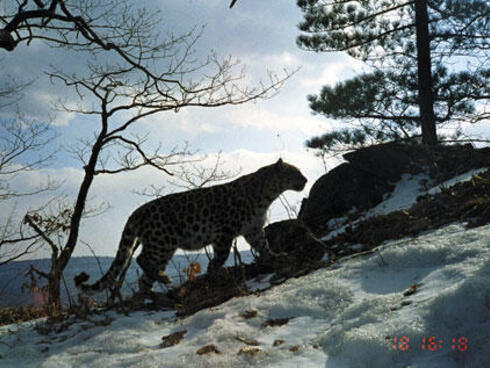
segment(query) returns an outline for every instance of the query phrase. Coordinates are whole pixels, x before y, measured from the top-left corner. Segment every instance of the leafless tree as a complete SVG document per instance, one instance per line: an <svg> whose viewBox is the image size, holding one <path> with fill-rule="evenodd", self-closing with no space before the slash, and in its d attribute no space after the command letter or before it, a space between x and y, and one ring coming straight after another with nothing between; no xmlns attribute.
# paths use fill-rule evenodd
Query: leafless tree
<svg viewBox="0 0 490 368"><path fill-rule="evenodd" d="M28 45L34 40L41 40L55 47L61 47L79 51L88 51L94 53L102 51L109 51L115 53L128 65L141 70L157 80L158 75L152 72L140 57L142 49L146 51L145 60L152 57L152 40L159 36L155 31L155 26L160 22L160 12L154 10L150 12L144 8L135 8L133 3L128 0L107 0L103 2L96 0L12 0L3 5L0 15L0 43L0 48L11 52L20 44L24 43Z"/></svg>
<svg viewBox="0 0 490 368"><path fill-rule="evenodd" d="M11 105L18 103L23 96L23 90L32 83L31 81L25 82L20 82L8 76L2 76L0 80L0 108L4 108ZM4 60L0 60L1 63Z"/></svg>
<svg viewBox="0 0 490 368"><path fill-rule="evenodd" d="M17 42L41 38L69 47L85 49L94 52L85 75L72 74L58 69L48 73L53 82L60 82L78 93L79 102L74 104L61 101L58 107L63 110L98 120L99 126L92 139L83 141L73 151L83 163L84 175L73 207L70 211L70 221L66 228L66 240L60 248L43 229L26 216L26 221L39 236L51 247L52 257L51 269L47 274L50 305L60 305L60 282L61 276L77 244L81 218L84 211L88 193L95 177L102 174L114 174L136 170L146 165L172 176L171 168L193 160L187 147L166 149L159 146L151 150L149 136L135 133L135 125L143 119L161 112L177 112L186 107L214 107L240 104L274 95L291 73L286 71L281 77L271 73L267 82L250 87L244 83L244 71L232 57L222 59L212 53L203 60L196 58L194 47L201 34L201 29L194 29L184 34L177 36L171 34L163 39L159 33L155 17L144 11L136 11L123 2L76 2L72 9L77 9L85 18L75 20L79 36L73 35L73 25L58 25L64 19L53 15L53 10L65 12L68 8L65 1L53 1L53 9L39 8L51 12L44 18L29 18L31 23L16 22L17 26L23 28L28 34L18 38ZM120 56L113 61L100 58L99 49L113 50ZM58 39L37 33L41 28L48 31L47 35L56 35ZM40 23L34 26L33 19L37 19Z"/></svg>
<svg viewBox="0 0 490 368"><path fill-rule="evenodd" d="M54 135L49 124L29 121L19 112L15 117L0 119L0 204L3 212L0 222L0 266L18 259L32 252L39 244L40 236L34 233L19 223L16 211L16 201L28 197L33 197L44 192L56 189L56 183L49 179L30 190L21 191L12 186L12 182L15 178L32 170L37 169L48 163L53 156L55 152L46 150L47 145L52 142ZM9 80L0 87L0 108L19 102L23 88L29 83L19 83Z"/></svg>
<svg viewBox="0 0 490 368"><path fill-rule="evenodd" d="M166 194L176 188L186 190L202 188L206 186L222 183L230 180L234 178L240 173L241 169L232 171L223 169L224 163L221 150L213 157L209 155L200 155L196 153L192 154L188 161L177 165L173 169L171 179L168 179L166 184L160 185L151 184L142 190L134 190L134 193L143 196L153 198L157 198ZM210 162L211 159L215 162Z"/></svg>
<svg viewBox="0 0 490 368"><path fill-rule="evenodd" d="M129 0L110 0L102 2L95 0L12 0L2 6L2 13L0 13L0 23L4 25L0 32L0 47L8 51L12 51L20 44L25 43L29 44L34 40L42 40L53 46L57 46L86 51L113 50L119 54L129 63L141 68L140 62L131 53L131 46L127 38L121 36L127 35L128 30L138 28L143 30L155 24L159 15L155 13L151 14L144 9L134 10Z"/></svg>
<svg viewBox="0 0 490 368"><path fill-rule="evenodd" d="M206 164L208 158L207 154L197 159L197 162L194 162L187 165L179 165L174 171L172 176L178 180L169 179L169 183L176 187L189 190L192 189L196 189L225 182L234 178L242 171L239 169L232 171L223 169L224 161L223 162L222 152L218 152L215 156L214 162L210 166Z"/></svg>

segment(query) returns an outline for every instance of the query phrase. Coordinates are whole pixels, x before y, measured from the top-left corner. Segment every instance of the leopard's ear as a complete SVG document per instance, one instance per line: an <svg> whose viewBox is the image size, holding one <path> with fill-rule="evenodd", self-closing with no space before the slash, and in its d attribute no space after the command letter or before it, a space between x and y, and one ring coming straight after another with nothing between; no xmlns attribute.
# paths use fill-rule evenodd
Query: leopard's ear
<svg viewBox="0 0 490 368"><path fill-rule="evenodd" d="M284 162L283 162L282 158L280 158L272 165L270 166L276 171L281 172L284 166Z"/></svg>

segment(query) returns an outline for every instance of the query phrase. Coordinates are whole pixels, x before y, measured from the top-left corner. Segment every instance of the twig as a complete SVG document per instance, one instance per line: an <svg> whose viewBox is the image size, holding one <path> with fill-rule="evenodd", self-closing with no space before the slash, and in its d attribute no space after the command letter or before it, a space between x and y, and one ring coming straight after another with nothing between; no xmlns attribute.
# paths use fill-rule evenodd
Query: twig
<svg viewBox="0 0 490 368"><path fill-rule="evenodd" d="M58 249L56 245L36 223L34 222L29 214L26 214L24 218L24 223L27 223L36 233L40 235L42 239L46 241L50 246L52 250L52 258L57 258L58 253Z"/></svg>

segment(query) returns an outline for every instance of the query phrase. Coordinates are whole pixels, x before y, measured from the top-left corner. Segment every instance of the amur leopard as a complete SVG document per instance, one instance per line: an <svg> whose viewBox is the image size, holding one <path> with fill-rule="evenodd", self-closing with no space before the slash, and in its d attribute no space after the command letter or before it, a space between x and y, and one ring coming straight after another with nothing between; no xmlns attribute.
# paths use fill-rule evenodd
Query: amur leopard
<svg viewBox="0 0 490 368"><path fill-rule="evenodd" d="M287 190L302 191L307 180L297 168L279 159L276 163L261 168L257 171L224 184L167 195L148 202L136 209L130 216L123 231L118 251L114 260L106 274L92 286L87 284L88 277L85 273L75 277L75 283L81 295L86 296L95 294L118 283L122 283L133 254L138 246L142 245L142 252L137 258L137 262L144 272L139 281L140 292L150 292L154 282L170 283L170 278L163 272L177 248L188 250L198 250L212 243L214 255L208 267L210 273L223 265L229 255L233 239L241 234L258 254L277 255L269 249L263 227L265 223L267 210L273 201L283 192Z"/></svg>

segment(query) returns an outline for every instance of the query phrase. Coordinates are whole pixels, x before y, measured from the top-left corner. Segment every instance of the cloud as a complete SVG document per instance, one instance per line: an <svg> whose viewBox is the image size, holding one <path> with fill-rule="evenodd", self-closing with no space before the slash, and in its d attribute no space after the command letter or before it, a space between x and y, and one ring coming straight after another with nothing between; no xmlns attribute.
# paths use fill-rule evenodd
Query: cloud
<svg viewBox="0 0 490 368"><path fill-rule="evenodd" d="M26 83L28 84L21 92L19 96L22 97L17 104L6 107L3 111L3 116L7 115L14 116L18 110L27 118L39 121L50 122L54 125L59 126L67 125L75 118L75 114L63 111L57 111L55 105L62 99L73 105L80 100L74 90L64 86L61 82L50 81L45 72L55 67L60 69L66 68L69 73L78 73L86 69L85 61L89 56L57 48L51 48L39 41L33 41L30 45L20 44L13 52L5 54L2 61L3 72L13 81L20 84Z"/></svg>
<svg viewBox="0 0 490 368"><path fill-rule="evenodd" d="M336 55L330 62L324 64L314 63L307 63L298 79L301 87L307 89L312 92L317 92L323 85L333 85L341 81L352 77L362 71L364 66L361 62L343 54Z"/></svg>
<svg viewBox="0 0 490 368"><path fill-rule="evenodd" d="M285 68L292 71L302 66L306 62L296 54L289 51L284 51L276 53L263 53L258 51L252 53L248 52L234 55L246 68L247 71L253 70L251 74L265 74L266 71L280 72Z"/></svg>
<svg viewBox="0 0 490 368"><path fill-rule="evenodd" d="M188 141L193 148L211 154L223 150L223 169L234 172L240 167L242 175L276 161L279 157L299 167L308 178L307 188L303 193L287 192L288 200L296 206L306 194L316 178L324 172L322 163L304 148L304 140L331 129L333 123L319 116L312 116L306 98L307 94L316 93L323 84L332 83L348 75L355 67L350 58L337 54L321 54L306 52L296 48L295 39L299 32L296 27L302 15L294 2L247 0L240 0L232 10L228 9L229 3L218 0L167 1L149 0L142 5L149 9L158 8L162 9L162 37L170 31L177 35L187 32L195 25L207 24L203 34L196 46L196 53L192 56L203 60L213 49L220 55L235 55L246 67L246 82L253 86L260 80L267 81L267 71L281 72L284 67L291 69L301 66L301 70L291 78L274 98L244 105L215 108L183 108L178 113L168 112L148 117L136 124L127 132L142 135L149 132L148 149L161 143L165 150ZM74 91L59 84L50 84L44 72L51 64L70 73L85 73L89 56L60 49L53 49L40 42L34 42L29 46L21 45L12 53L8 53L2 61L3 72L15 78L34 80L32 86L25 91L25 98L20 106L26 115L44 119L52 115L66 147L73 146L79 137L92 138L92 133L100 123L81 115L66 113L53 114L52 105L60 96L72 103L80 101ZM181 191L168 185L168 176L147 167L134 172L111 176L97 176L88 196L92 203L108 202L112 207L98 217L86 219L82 224L80 239L91 244L98 255L114 255L126 220L132 211L148 199L132 193L135 189L142 190L150 184L165 185L168 192ZM49 177L66 180L61 190L73 202L83 175L79 162L69 161L60 154L55 168L32 171L17 179L17 188L27 188ZM51 194L39 197L19 199L17 212L44 202ZM270 213L270 220L275 221L286 216L280 204L275 203ZM79 243L75 255L89 254L89 250ZM114 60L112 54L102 54L108 63ZM206 161L211 166L214 160L212 155ZM75 168L59 167L74 164ZM110 123L118 123L118 117Z"/></svg>
<svg viewBox="0 0 490 368"><path fill-rule="evenodd" d="M178 113L169 111L147 117L141 120L141 126L143 130L148 129L158 131L167 136L185 136L187 140L192 140L198 135L203 132L210 133L218 132L219 127L213 125L211 120L203 119L203 115L206 115L205 108L198 109L194 108L181 108ZM212 113L216 113L216 109L208 108L212 110Z"/></svg>
<svg viewBox="0 0 490 368"><path fill-rule="evenodd" d="M61 96L52 92L43 91L42 89L39 89L30 95L29 103L22 106L22 112L28 117L34 120L40 120L48 122L55 126L66 126L75 118L76 114L73 112L62 111L56 108L56 106Z"/></svg>
<svg viewBox="0 0 490 368"><path fill-rule="evenodd" d="M283 133L287 135L292 134L300 134L306 137L321 133L325 127L319 127L319 120L322 124L324 119L314 116L304 116L304 114L285 112L281 112L274 108L258 108L254 105L249 105L242 108L230 110L225 113L225 119L236 125L240 125L262 131L267 131L277 136Z"/></svg>

